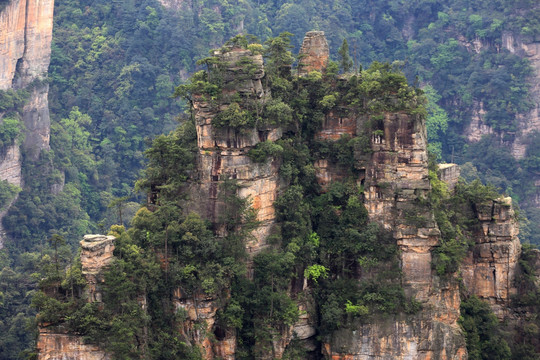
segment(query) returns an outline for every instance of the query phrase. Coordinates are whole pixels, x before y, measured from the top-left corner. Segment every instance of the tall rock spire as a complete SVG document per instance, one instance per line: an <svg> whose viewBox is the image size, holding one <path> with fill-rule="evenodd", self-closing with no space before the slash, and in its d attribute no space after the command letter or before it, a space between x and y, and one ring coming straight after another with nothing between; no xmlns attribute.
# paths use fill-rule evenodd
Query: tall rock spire
<svg viewBox="0 0 540 360"><path fill-rule="evenodd" d="M318 71L322 72L327 66L329 58L329 47L325 35L323 31L311 31L306 33L299 54L300 57L298 69L298 74L301 76L306 75L312 71Z"/></svg>

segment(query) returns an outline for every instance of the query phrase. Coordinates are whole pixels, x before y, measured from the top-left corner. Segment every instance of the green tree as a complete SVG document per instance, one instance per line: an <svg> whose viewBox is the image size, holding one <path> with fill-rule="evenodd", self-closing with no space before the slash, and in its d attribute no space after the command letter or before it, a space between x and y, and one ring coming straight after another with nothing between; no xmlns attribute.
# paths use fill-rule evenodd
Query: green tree
<svg viewBox="0 0 540 360"><path fill-rule="evenodd" d="M339 64L341 69L344 73L348 73L351 69L353 66L353 62L349 54L349 46L346 38L344 38L341 46L338 51L339 59L340 57Z"/></svg>

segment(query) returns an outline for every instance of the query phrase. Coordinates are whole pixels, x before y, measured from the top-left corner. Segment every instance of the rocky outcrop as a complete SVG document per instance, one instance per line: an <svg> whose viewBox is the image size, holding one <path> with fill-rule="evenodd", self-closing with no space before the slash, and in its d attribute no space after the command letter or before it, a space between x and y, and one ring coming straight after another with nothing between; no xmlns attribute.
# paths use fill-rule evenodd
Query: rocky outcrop
<svg viewBox="0 0 540 360"><path fill-rule="evenodd" d="M474 102L472 110L471 118L471 122L466 126L464 133L467 138L470 142L477 142L481 140L483 136L493 134L493 129L485 121L485 116L486 112L484 109L484 105L482 101Z"/></svg>
<svg viewBox="0 0 540 360"><path fill-rule="evenodd" d="M439 179L447 184L449 190L452 191L458 183L461 171L459 166L456 164L449 163L451 164L438 164L438 175Z"/></svg>
<svg viewBox="0 0 540 360"><path fill-rule="evenodd" d="M365 204L371 219L378 222L386 229L392 232L400 250L400 260L405 292L422 303L422 311L412 316L396 316L360 324L348 329L342 329L333 334L323 348L328 359L467 359L465 344L458 324L460 300L457 283L452 281L442 281L431 271L432 251L439 242L440 234L430 209L422 206L420 201L430 190L428 175L425 126L422 121L403 113L387 113L384 117L383 128L371 138L373 154L365 164ZM366 120L360 119L358 129L362 129L361 123Z"/></svg>
<svg viewBox="0 0 540 360"><path fill-rule="evenodd" d="M101 275L104 268L111 263L114 258L114 254L113 256L115 236L93 235L85 235L83 240L80 242L81 250L80 258L82 267L82 272L86 279L87 284L85 296L88 302L102 302L102 296L99 290L99 284L103 282L103 279Z"/></svg>
<svg viewBox="0 0 540 360"><path fill-rule="evenodd" d="M507 315L511 297L517 293L514 282L521 250L520 242L517 236L519 232L517 222L512 206L511 198L507 197L475 205L475 213L479 222L474 238L475 244L461 266L461 272L466 291L479 297L489 302L496 315L502 319Z"/></svg>
<svg viewBox="0 0 540 360"><path fill-rule="evenodd" d="M111 357L95 345L85 344L83 337L65 331L61 326L47 327L46 324L40 324L37 344L38 360L109 360ZM81 262L82 272L86 279L87 285L85 291L85 297L88 302L102 302L102 297L99 287L103 280L102 274L105 267L111 263L114 258L113 254L115 237L102 235L85 235L83 240L80 242L81 248L81 253L80 258Z"/></svg>
<svg viewBox="0 0 540 360"><path fill-rule="evenodd" d="M326 68L329 58L329 49L327 41L323 31L309 31L305 36L300 50L299 57L298 73L300 76L305 75L312 71L321 71Z"/></svg>
<svg viewBox="0 0 540 360"><path fill-rule="evenodd" d="M47 103L48 85L40 82L46 78L50 59L52 35L54 0L12 0L3 10L0 14L0 90L15 89L26 89L30 91L30 98L22 113L27 132L24 145L26 150L32 152L35 159L41 149L48 149L49 145L50 122Z"/></svg>
<svg viewBox="0 0 540 360"><path fill-rule="evenodd" d="M45 328L41 328L39 334L37 345L38 356L37 360L109 360L110 356L100 350L97 346L93 345L84 344L82 337L68 334L60 333L56 329L52 331Z"/></svg>
<svg viewBox="0 0 540 360"><path fill-rule="evenodd" d="M195 205L201 214L213 222L217 224L225 206L220 198L220 188L225 179L235 179L239 187L237 196L249 199L257 212L257 219L261 224L254 234L253 241L247 244L248 253L255 254L265 246L265 239L269 234L275 218L273 203L277 196L278 182L278 163L271 159L264 163L256 163L249 158L248 151L262 141L270 140L275 141L281 137L281 129L276 127L234 129L230 127L219 128L212 123L217 114L227 109L231 104L230 99L238 95L242 101L249 101L261 107L271 96L261 81L264 75L263 59L261 55L253 55L250 50L233 48L221 53L215 54L224 65L223 74L224 80L222 100L219 105L211 103L204 95L196 95L192 105L196 123L199 154L197 170L200 184L195 192L199 194ZM248 72L240 63L251 63L254 71Z"/></svg>
<svg viewBox="0 0 540 360"><path fill-rule="evenodd" d="M9 146L5 150L2 157L0 155L0 180L6 180L10 183L16 185L20 187L22 185L21 162L21 156L20 149L18 143L13 145Z"/></svg>
<svg viewBox="0 0 540 360"><path fill-rule="evenodd" d="M236 333L229 329L222 328L216 325L216 313L220 309L218 300L211 297L199 296L186 296L178 289L174 292L173 301L176 308L176 312L182 311L185 315L185 320L180 331L182 337L189 343L194 343L200 346L205 360L210 360L218 358L225 360L234 360L236 349ZM195 326L198 324L204 324L203 328Z"/></svg>
<svg viewBox="0 0 540 360"><path fill-rule="evenodd" d="M23 147L29 159L37 159L41 150L49 148L50 124L48 105L48 84L42 81L46 79L50 59L52 35L54 0L11 0L5 7L0 10L0 90L16 90L25 89L31 94L20 116L24 123L26 129ZM7 180L16 185L21 186L21 160L19 144L15 143L3 150L4 154L0 161L0 180ZM3 234L0 234L0 249L2 246ZM0 114L0 123L4 114Z"/></svg>
<svg viewBox="0 0 540 360"><path fill-rule="evenodd" d="M518 117L519 123L519 133L512 145L512 153L517 158L522 158L525 154L527 144L526 139L528 134L540 130L540 82L538 81L540 78L540 42L532 41L510 32L503 32L502 39L502 44L505 49L519 56L528 60L534 71L533 79L531 81L531 98L533 101L533 107L529 112Z"/></svg>

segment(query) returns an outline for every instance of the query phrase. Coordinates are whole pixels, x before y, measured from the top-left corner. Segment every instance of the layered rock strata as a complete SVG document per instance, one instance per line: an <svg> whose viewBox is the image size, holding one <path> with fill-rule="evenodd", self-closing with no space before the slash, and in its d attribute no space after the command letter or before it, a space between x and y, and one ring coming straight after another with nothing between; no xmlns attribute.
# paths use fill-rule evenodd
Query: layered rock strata
<svg viewBox="0 0 540 360"><path fill-rule="evenodd" d="M323 31L310 31L305 35L299 54L299 59L298 73L300 76L305 75L314 70L321 71L326 68L329 58L329 49L327 41Z"/></svg>
<svg viewBox="0 0 540 360"><path fill-rule="evenodd" d="M236 333L229 329L224 329L216 326L217 312L220 308L217 304L217 300L211 297L199 296L186 296L178 289L174 293L173 300L177 312L180 310L185 313L186 318L180 330L180 334L187 342L194 343L200 346L205 360L217 359L228 360L234 360L236 349ZM197 327L196 324L204 323L204 328Z"/></svg>
<svg viewBox="0 0 540 360"><path fill-rule="evenodd" d="M213 123L214 118L229 107L233 97L239 96L241 103L248 101L262 107L270 96L268 90L264 88L261 80L264 76L264 71L262 55L253 55L250 50L234 48L215 54L225 66L222 102L218 105L211 102L204 95L196 95L193 102L193 111L196 123L199 152L198 163L198 176L200 184L196 190L201 201L196 200L200 214L217 224L224 213L223 209L225 205L220 198L220 190L224 180L235 179L239 187L237 195L248 200L257 211L257 219L261 224L254 234L252 241L246 245L249 254L255 254L265 246L265 239L269 234L275 218L273 203L276 199L278 186L278 163L270 160L262 164L256 163L249 158L248 151L262 141L275 141L281 137L281 129L273 127L261 128L234 129L230 127L216 127ZM249 72L240 64L247 62L253 66L254 70Z"/></svg>
<svg viewBox="0 0 540 360"><path fill-rule="evenodd" d="M37 344L38 360L109 360L111 356L100 350L97 346L93 345L84 344L82 337L63 333L59 333L56 329L53 331L42 328L40 331Z"/></svg>
<svg viewBox="0 0 540 360"><path fill-rule="evenodd" d="M439 244L440 232L429 209L421 205L421 199L425 198L430 190L428 175L425 126L422 121L403 113L388 113L384 115L383 126L371 139L372 156L366 161L359 163L357 168L365 170L365 174L360 172L365 188L365 204L371 219L392 233L400 251L400 260L405 292L422 303L422 310L413 316L397 316L366 323L357 323L353 327L339 330L325 343L323 349L327 358L340 359L467 359L465 343L458 325L460 299L457 283L452 281L441 281L432 271L432 250ZM366 119L359 118L357 134L361 134Z"/></svg>
<svg viewBox="0 0 540 360"><path fill-rule="evenodd" d="M38 356L38 360L108 360L112 358L97 346L85 344L82 336L71 334L63 330L61 326L49 327L42 325L39 329L39 333L37 345ZM102 272L114 259L113 255L115 236L94 235L85 235L83 240L80 242L81 248L80 261L81 259L82 272L85 277L87 284L85 295L88 302L102 302L102 296L98 286L103 282Z"/></svg>
<svg viewBox="0 0 540 360"><path fill-rule="evenodd" d="M449 163L451 164L438 164L438 175L439 179L447 184L449 190L452 191L458 183L460 177L461 171L459 166L456 164Z"/></svg>
<svg viewBox="0 0 540 360"><path fill-rule="evenodd" d="M479 222L474 238L475 244L461 266L461 272L466 291L490 303L495 314L502 320L508 313L511 297L516 294L517 290L514 282L521 250L520 242L517 236L519 232L517 222L512 206L511 198L507 197L475 205L475 214Z"/></svg>
<svg viewBox="0 0 540 360"><path fill-rule="evenodd" d="M53 20L54 0L11 0L0 12L0 90L18 90L23 89L29 92L30 96L20 115L26 128L23 147L29 159L37 159L41 150L49 148L50 124L48 105L48 84L44 81L47 77L47 73L50 60ZM21 156L18 142L14 143L2 149L0 159L0 180L6 180L18 186L22 186L21 173ZM0 249L4 235L0 230ZM0 113L0 124L5 114Z"/></svg>
<svg viewBox="0 0 540 360"><path fill-rule="evenodd" d="M81 250L80 258L82 267L82 274L85 276L87 284L86 291L86 297L88 302L102 302L102 295L99 289L99 284L103 282L103 279L101 275L104 268L111 263L114 258L113 252L115 247L114 245L115 237L113 236L95 235L85 235L83 240L80 242Z"/></svg>
<svg viewBox="0 0 540 360"><path fill-rule="evenodd" d="M371 220L380 223L383 228L391 232L399 247L401 268L403 275L403 286L407 294L423 304L423 310L415 316L398 316L379 322L358 323L350 328L344 328L333 334L323 346L323 352L327 359L465 359L467 355L465 344L458 325L460 301L457 282L443 282L431 272L432 251L439 243L440 234L430 209L420 205L421 199L425 199L431 188L428 177L427 137L424 122L404 113L385 113L381 128L371 134L371 155L355 154L358 185L364 185L365 204ZM366 123L371 121L370 117L357 115L351 108L339 108L326 115L322 128L315 137L326 140L337 140L343 136L356 136L365 135ZM305 74L312 70L323 71L327 58L321 32L307 34L300 54L306 54L300 61L307 65L302 70ZM325 160L318 160L315 165L317 179L323 189L330 183L344 178L347 174L342 168Z"/></svg>

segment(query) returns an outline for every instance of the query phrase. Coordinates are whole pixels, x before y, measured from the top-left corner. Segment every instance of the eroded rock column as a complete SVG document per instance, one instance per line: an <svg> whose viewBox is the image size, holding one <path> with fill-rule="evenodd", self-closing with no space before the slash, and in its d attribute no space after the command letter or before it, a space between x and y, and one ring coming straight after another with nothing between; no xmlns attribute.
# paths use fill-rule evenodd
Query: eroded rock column
<svg viewBox="0 0 540 360"><path fill-rule="evenodd" d="M521 250L520 240L517 236L519 232L517 221L512 206L512 200L508 197L490 201L475 205L475 213L479 222L478 229L474 237L476 243L462 264L461 269L464 285L469 294L476 295L490 304L495 314L501 319L506 316L510 305L511 296L516 294L517 290L514 282Z"/></svg>

